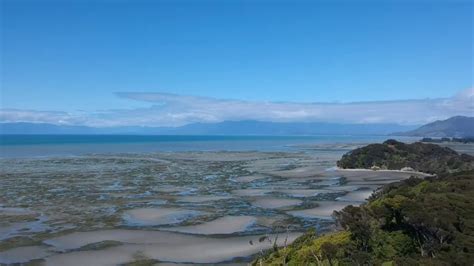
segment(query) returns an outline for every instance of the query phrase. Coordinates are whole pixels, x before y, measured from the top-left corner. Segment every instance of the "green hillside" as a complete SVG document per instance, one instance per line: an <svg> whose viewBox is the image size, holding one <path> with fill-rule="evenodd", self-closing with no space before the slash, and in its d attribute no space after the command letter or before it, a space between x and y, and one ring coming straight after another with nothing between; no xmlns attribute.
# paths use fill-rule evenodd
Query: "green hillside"
<svg viewBox="0 0 474 266"><path fill-rule="evenodd" d="M401 144L389 141L380 146L368 146L347 155L341 161L344 166L370 166L373 161L391 165L394 154L402 153L401 158L417 158L422 168L416 168L420 170L433 164L437 168L427 172L443 172L439 175L423 179L413 177L405 180L387 185L373 195L368 202L359 207L349 206L334 214L339 230L325 235L319 235L314 231L310 231L287 247L276 249L255 260L253 265L474 265L474 171L472 165L473 157L465 157L460 165L465 171L454 168L455 164L445 163L446 156L458 158L450 150L439 149L426 144L407 145L415 150L404 155L405 148L392 152L390 146L400 146ZM440 163L449 168L437 167L434 163L437 157L429 153L422 157L422 151L429 148L440 153ZM380 158L375 156L372 150L381 151ZM431 164L420 163L425 159ZM364 163L367 159L371 163Z"/></svg>

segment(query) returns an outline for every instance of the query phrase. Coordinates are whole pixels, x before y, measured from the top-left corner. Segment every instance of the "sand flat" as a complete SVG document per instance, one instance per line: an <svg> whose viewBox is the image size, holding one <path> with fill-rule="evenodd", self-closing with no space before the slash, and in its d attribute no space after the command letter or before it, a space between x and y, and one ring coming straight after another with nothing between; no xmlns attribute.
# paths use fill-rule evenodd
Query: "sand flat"
<svg viewBox="0 0 474 266"><path fill-rule="evenodd" d="M296 199L290 199L271 197L265 197L263 198L259 198L255 200L252 204L255 206L263 208L275 209L289 207L300 205L303 201Z"/></svg>
<svg viewBox="0 0 474 266"><path fill-rule="evenodd" d="M176 208L158 208L141 208L129 210L125 211L123 217L124 221L129 225L145 226L158 225L172 224L181 222L187 219L203 214L202 212L191 210Z"/></svg>
<svg viewBox="0 0 474 266"><path fill-rule="evenodd" d="M281 192L293 197L300 198L310 197L315 196L322 194L324 194L337 193L338 191L323 189L283 189L278 191Z"/></svg>
<svg viewBox="0 0 474 266"><path fill-rule="evenodd" d="M288 211L287 213L294 216L304 218L311 218L330 219L334 211L338 211L349 205L354 205L358 206L360 204L356 202L331 201L317 201L319 206L311 209L300 210L294 211Z"/></svg>
<svg viewBox="0 0 474 266"><path fill-rule="evenodd" d="M257 218L250 216L225 216L215 220L196 225L175 227L169 228L164 228L160 230L164 231L168 231L184 233L205 235L220 234L230 234L239 232L243 232L247 231L249 227L256 223Z"/></svg>
<svg viewBox="0 0 474 266"><path fill-rule="evenodd" d="M345 191L349 192L351 191L355 191L357 190L362 186L358 185L343 185L339 186L329 186L324 188L324 189L336 191L341 191L341 192Z"/></svg>
<svg viewBox="0 0 474 266"><path fill-rule="evenodd" d="M43 258L49 255L51 253L47 247L39 246L27 246L15 248L0 252L0 264L8 264L21 263L25 263L31 260L36 259Z"/></svg>
<svg viewBox="0 0 474 266"><path fill-rule="evenodd" d="M36 212L32 211L28 209L11 207L0 207L0 216L4 215L7 216L13 216L30 215L36 215Z"/></svg>
<svg viewBox="0 0 474 266"><path fill-rule="evenodd" d="M257 180L267 178L267 176L263 175L249 175L245 176L241 176L231 179L237 182L241 182L246 183L252 182Z"/></svg>
<svg viewBox="0 0 474 266"><path fill-rule="evenodd" d="M250 188L246 189L241 189L233 190L232 193L239 196L244 197L249 197L262 196L269 193L273 192L275 190L269 189L261 189L253 188Z"/></svg>
<svg viewBox="0 0 474 266"><path fill-rule="evenodd" d="M268 173L275 176L278 176L288 178L299 178L316 177L314 178L320 177L323 170L321 167L317 166L308 166L304 167L300 167L293 169L289 170L273 171Z"/></svg>
<svg viewBox="0 0 474 266"><path fill-rule="evenodd" d="M215 238L195 236L169 232L134 230L105 230L103 231L81 232L74 233L46 241L45 242L61 249L73 249L90 244L108 240L119 241L126 244L101 250L87 251L75 251L51 256L46 258L46 265L116 265L131 262L136 254L158 260L167 262L210 263L217 263L230 260L237 257L246 257L272 247L271 242L265 241L260 243L258 239L262 236L244 236L224 238ZM287 240L288 244L301 234L297 233L290 233ZM283 234L278 237L277 245L283 245L287 234ZM248 242L253 241L253 246ZM270 235L273 239L276 235Z"/></svg>
<svg viewBox="0 0 474 266"><path fill-rule="evenodd" d="M340 201L359 202L363 202L367 200L372 194L374 190L372 189L364 189L362 190L352 191L348 193L343 196L336 198L336 200Z"/></svg>
<svg viewBox="0 0 474 266"><path fill-rule="evenodd" d="M207 195L203 195L201 196L184 196L180 197L175 201L180 202L199 203L224 200L232 199L232 196L227 196Z"/></svg>
<svg viewBox="0 0 474 266"><path fill-rule="evenodd" d="M345 177L349 181L375 180L386 179L400 180L408 178L411 176L424 177L430 175L425 173L419 172L415 172L395 170L381 170L359 169L342 169L338 168L335 170L324 173L329 176L333 176L336 175Z"/></svg>
<svg viewBox="0 0 474 266"><path fill-rule="evenodd" d="M146 251L153 257L154 249L166 249L171 241L179 252L195 252L201 254L186 254L179 261L217 261L197 257L213 249L217 252L222 251L230 257L236 235L248 235L255 229L282 227L292 224L291 230L302 232L321 222L317 219L298 219L288 216L329 218L336 205L332 204L325 213L324 202L318 207L307 210L297 210L296 206L304 201L304 197L332 198L340 196L336 201L344 205L360 203L365 196L363 190L409 177L412 173L392 171L352 170L325 170L334 165L341 151L319 150L317 154L292 152L177 152L146 154L110 154L74 157L0 161L3 177L0 181L0 194L16 196L4 197L0 210L0 216L8 218L0 225L0 241L18 235L35 239L52 238L44 243L61 244L52 247L53 251L83 247L77 241L85 243L95 243L109 239L116 239L124 245L81 253L68 251L60 256L56 253L48 260L49 264L64 258L62 265L71 264L70 260L73 256L90 264L118 264L128 262L138 253ZM184 233L147 231L151 228L175 227ZM79 234L63 238L52 237L64 230L74 231ZM25 210L34 210L36 214L21 210L6 210L6 206L30 206ZM215 218L218 213L224 216L230 215L241 217L231 219L224 225L225 219ZM31 221L42 213L49 214L47 224L43 220ZM80 254L107 256L96 263L92 257L84 257ZM178 247L194 241L197 246L182 250ZM8 244L12 249L21 247L21 243ZM171 257L161 254L160 259L177 259ZM117 230L110 234L105 231L112 228ZM127 226L135 230L119 230ZM237 256L244 248L240 247L236 251ZM248 227L253 221L256 216L255 226ZM253 249L253 253L258 253L260 249ZM210 250L203 250L206 244ZM214 259L220 254L212 254ZM149 251L146 246L153 246ZM92 233L88 230L98 230Z"/></svg>

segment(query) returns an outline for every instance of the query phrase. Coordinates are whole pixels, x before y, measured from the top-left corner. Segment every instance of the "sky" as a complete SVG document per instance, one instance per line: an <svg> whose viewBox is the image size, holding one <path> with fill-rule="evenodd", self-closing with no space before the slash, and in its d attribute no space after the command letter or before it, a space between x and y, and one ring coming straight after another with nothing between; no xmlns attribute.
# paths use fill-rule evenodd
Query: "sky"
<svg viewBox="0 0 474 266"><path fill-rule="evenodd" d="M381 123L420 124L455 115L474 115L473 78L473 5L471 1L449 1L437 0L325 1L213 0L142 1L108 0L97 1L87 0L55 1L1 0L0 122L37 122L104 127L130 125L177 126L195 122L218 122L228 120L303 121L332 121L348 123Z"/></svg>

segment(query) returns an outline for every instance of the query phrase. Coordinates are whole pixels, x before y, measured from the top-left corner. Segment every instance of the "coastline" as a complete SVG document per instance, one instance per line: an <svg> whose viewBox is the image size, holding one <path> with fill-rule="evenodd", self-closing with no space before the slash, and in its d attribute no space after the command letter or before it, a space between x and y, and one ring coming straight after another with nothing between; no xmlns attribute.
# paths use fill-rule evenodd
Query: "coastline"
<svg viewBox="0 0 474 266"><path fill-rule="evenodd" d="M352 168L350 169L346 168L342 168L335 166L334 170L331 169L331 171L348 172L373 172L392 173L404 173L413 174L419 176L434 176L436 175L432 174L416 171L399 170L381 169L374 170L370 169L360 168Z"/></svg>
<svg viewBox="0 0 474 266"><path fill-rule="evenodd" d="M387 184L414 176L430 176L425 173L413 171L357 169L343 169L330 166L335 164L341 153L338 146L333 151L317 152L238 152L227 151L165 152L149 154L109 154L33 159L0 160L3 165L0 192L14 195L0 202L4 207L15 207L33 211L21 216L14 216L6 211L0 210L0 216L6 217L6 227L0 224L0 235L6 232L0 243L0 256L9 254L10 261L22 261L21 251L27 248L38 252L36 259L56 260L59 254L64 259L80 258L87 254L111 254L119 249L124 255L136 250L112 235L92 241L80 242L88 233L99 236L110 230L130 230L137 245L147 245L145 237L142 241L139 236L148 232L167 233L174 238L178 247L191 239L197 241L195 247L189 246L189 252L197 249L202 238L214 249L232 249L232 239L242 241L239 247L245 258L235 256L221 257L223 262L250 261L260 248L249 244L247 240L258 241L259 237L275 233L286 235L288 231L293 234L300 234L314 227L321 233L334 230L333 210L342 210L347 205L359 206L374 190ZM57 238L79 241L77 248L62 254L57 253L67 246L48 247L48 242ZM153 259L171 261L163 254ZM194 254L189 253L186 258L192 262ZM13 238L21 239L21 242L5 241ZM184 262L174 256L174 262Z"/></svg>
<svg viewBox="0 0 474 266"><path fill-rule="evenodd" d="M309 231L288 248L266 253L255 260L252 265L265 264L316 265L352 265L356 264L383 265L441 265L453 263L461 265L470 265L474 260L472 253L474 246L468 242L474 235L474 231L469 227L474 219L474 211L472 207L474 187L472 181L474 177L474 157L466 154L460 154L450 149L430 144L417 143L405 144L390 139L382 144L376 144L365 146L343 156L337 165L356 166L349 169L338 167L327 169L332 173L350 174L357 182L348 179L348 183L358 183L361 174L390 176L408 174L418 177L399 182L395 185L391 184L393 180L389 179L385 186L366 202L358 206L347 207L333 213L339 228L331 232L322 234ZM429 174L419 171L412 171L357 168L357 166L379 165L394 168L402 164L419 169L424 169L435 174ZM466 227L455 229L459 222L465 223ZM372 180L366 176L364 180Z"/></svg>

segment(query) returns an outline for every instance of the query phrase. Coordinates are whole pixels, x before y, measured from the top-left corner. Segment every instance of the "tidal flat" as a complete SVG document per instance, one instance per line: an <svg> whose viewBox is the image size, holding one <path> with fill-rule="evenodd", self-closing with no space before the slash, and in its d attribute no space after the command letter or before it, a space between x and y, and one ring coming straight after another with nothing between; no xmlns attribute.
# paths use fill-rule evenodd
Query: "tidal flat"
<svg viewBox="0 0 474 266"><path fill-rule="evenodd" d="M71 265L89 263L96 265L113 265L133 262L166 263L245 263L261 251L272 247L274 240L279 245L287 245L308 228L316 228L320 233L334 228L331 213L348 205L359 205L378 187L385 183L403 179L420 173L392 171L349 171L334 168L338 159L352 147L331 146L325 145L323 150L312 147L290 152L231 151L142 153L138 154L91 154L82 156L10 159L0 159L0 264L21 263L32 263L48 265Z"/></svg>

